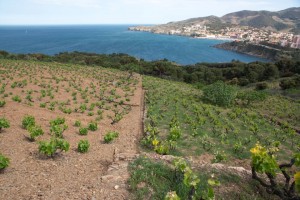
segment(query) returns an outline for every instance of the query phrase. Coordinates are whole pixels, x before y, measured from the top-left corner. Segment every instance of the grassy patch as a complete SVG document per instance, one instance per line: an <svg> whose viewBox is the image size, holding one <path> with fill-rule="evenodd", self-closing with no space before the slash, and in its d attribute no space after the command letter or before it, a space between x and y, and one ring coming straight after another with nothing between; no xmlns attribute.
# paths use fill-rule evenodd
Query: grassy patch
<svg viewBox="0 0 300 200"><path fill-rule="evenodd" d="M129 165L129 169L131 176L129 180L130 189L132 193L134 199L155 199L159 200L164 199L165 195L170 191L176 191L179 196L183 199L187 199L188 189L183 183L179 183L175 181L176 179L174 169L160 162L154 162L149 159L140 157Z"/></svg>
<svg viewBox="0 0 300 200"><path fill-rule="evenodd" d="M129 171L131 175L129 182L132 199L148 199L159 200L163 199L168 192L175 191L181 199L188 199L188 194L189 190L176 175L173 167L160 162L153 161L148 158L141 157L133 161L129 166ZM264 188L260 187L258 183L252 180L251 177L242 177L231 171L219 170L211 168L203 168L199 169L193 169L200 179L200 184L197 190L200 194L207 189L207 180L213 176L221 182L221 186L214 189L215 191L216 199L248 199L250 200L255 199L259 200L266 199L276 199L276 197L268 194L265 192Z"/></svg>

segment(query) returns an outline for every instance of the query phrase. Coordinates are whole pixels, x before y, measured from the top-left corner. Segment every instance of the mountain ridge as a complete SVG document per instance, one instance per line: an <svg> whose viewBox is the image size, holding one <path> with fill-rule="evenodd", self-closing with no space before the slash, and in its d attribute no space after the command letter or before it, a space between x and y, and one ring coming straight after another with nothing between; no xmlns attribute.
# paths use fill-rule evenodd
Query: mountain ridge
<svg viewBox="0 0 300 200"><path fill-rule="evenodd" d="M258 11L245 10L229 13L220 17L212 15L204 17L197 17L174 22L170 22L163 24L152 26L152 28L157 29L170 28L174 27L179 28L183 27L187 25L196 25L208 26L214 30L219 30L226 27L243 26L247 26L266 30L275 31L279 31L288 32L296 34L300 34L300 7L293 7L278 11L268 11L264 10Z"/></svg>

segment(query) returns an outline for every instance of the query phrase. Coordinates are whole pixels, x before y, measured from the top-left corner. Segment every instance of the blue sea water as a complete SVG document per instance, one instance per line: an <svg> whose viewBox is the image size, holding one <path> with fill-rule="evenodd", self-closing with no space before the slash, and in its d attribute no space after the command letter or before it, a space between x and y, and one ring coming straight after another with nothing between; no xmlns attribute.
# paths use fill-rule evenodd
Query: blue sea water
<svg viewBox="0 0 300 200"><path fill-rule="evenodd" d="M124 53L150 61L151 60L167 59L182 64L193 64L199 62L228 62L234 59L245 62L260 61L267 61L259 58L224 50L213 48L213 45L224 42L219 40L197 39L187 37L177 36L161 35L144 32L136 32L128 31L129 25L67 25L65 26L0 26L0 49L13 53L40 53L52 55L62 52L81 51L107 54L116 53Z"/></svg>

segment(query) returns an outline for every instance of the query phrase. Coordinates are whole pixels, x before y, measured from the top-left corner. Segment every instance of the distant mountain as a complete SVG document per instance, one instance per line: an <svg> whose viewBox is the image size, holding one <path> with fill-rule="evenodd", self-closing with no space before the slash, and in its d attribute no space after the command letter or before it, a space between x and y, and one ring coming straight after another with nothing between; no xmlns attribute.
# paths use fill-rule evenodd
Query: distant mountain
<svg viewBox="0 0 300 200"><path fill-rule="evenodd" d="M251 11L247 10L235 12L228 14L224 15L223 17L211 16L195 18L185 20L176 22L170 22L166 24L149 27L139 27L138 30L144 30L153 32L157 33L164 32L164 33L175 28L175 29L179 29L185 27L193 25L199 25L208 26L212 30L217 30L221 29L225 27L240 26L248 26L267 30L278 31L291 32L296 34L300 34L300 7L293 8L289 8L281 11L276 12L264 11ZM134 30L134 28L131 29Z"/></svg>
<svg viewBox="0 0 300 200"><path fill-rule="evenodd" d="M246 10L232 13L222 16L221 19L224 23L228 23L236 25L247 26L278 31L285 31L299 33L300 31L300 7L295 8L290 8L280 11L276 12L264 11L250 11Z"/></svg>

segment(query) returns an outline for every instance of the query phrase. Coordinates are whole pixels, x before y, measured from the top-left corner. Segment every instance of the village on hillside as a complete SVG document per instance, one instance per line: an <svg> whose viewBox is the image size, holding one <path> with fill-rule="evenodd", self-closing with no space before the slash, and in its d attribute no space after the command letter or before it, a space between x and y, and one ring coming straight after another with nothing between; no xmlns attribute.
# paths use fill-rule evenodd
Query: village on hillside
<svg viewBox="0 0 300 200"><path fill-rule="evenodd" d="M257 44L263 42L281 46L284 47L296 48L300 48L300 35L294 35L293 33L285 32L276 32L271 30L261 29L245 26L228 27L217 30L211 28L211 27L199 24L192 25L188 25L181 27L177 27L173 26L173 27L162 26L148 27L146 26L130 27L129 30L136 31L144 31L159 34L179 35L184 36L199 38L218 39L225 40L229 40L248 41Z"/></svg>

